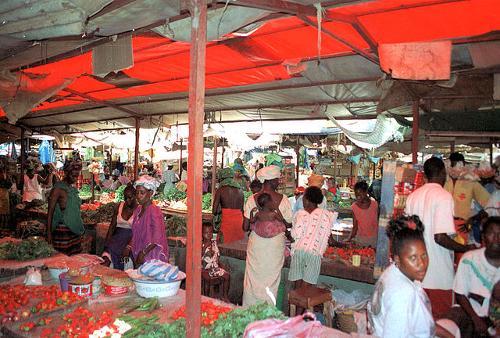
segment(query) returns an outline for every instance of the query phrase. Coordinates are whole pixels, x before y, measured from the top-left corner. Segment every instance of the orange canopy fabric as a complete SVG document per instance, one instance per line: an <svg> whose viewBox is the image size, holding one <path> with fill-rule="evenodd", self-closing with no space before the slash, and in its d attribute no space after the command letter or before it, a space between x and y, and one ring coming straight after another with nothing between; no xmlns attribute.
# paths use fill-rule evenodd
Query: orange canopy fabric
<svg viewBox="0 0 500 338"><path fill-rule="evenodd" d="M342 14L358 19L376 43L394 43L465 39L500 30L500 2L496 0L449 1L443 0L385 0L375 1L328 10L330 14ZM291 78L282 62L292 59L309 60L318 57L317 30L294 16L267 21L249 37L228 36L224 41L208 42L206 60L206 89L212 89L263 83ZM189 43L176 42L163 37L147 35L133 37L134 66L123 71L127 76L147 83L125 88L120 88L102 81L92 76L92 59L91 52L64 60L23 70L27 73L47 75L47 88L60 78L77 78L68 87L101 100L108 100L188 91L189 69ZM328 22L325 17L321 29L331 31L358 48L368 51L369 45L350 24L337 21ZM352 49L323 32L321 50L321 57L326 58L353 53ZM57 99L42 103L34 111L77 105L85 101L63 90L57 94Z"/></svg>

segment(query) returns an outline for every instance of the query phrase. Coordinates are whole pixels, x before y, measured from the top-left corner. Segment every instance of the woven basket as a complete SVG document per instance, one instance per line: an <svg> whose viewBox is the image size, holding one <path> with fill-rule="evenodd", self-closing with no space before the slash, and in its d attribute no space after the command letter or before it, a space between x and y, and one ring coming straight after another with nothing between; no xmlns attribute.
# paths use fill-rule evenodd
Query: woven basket
<svg viewBox="0 0 500 338"><path fill-rule="evenodd" d="M355 332L355 334L358 330L357 326L355 323L353 311L348 310L346 311L337 311L336 313L338 329L346 333L350 333Z"/></svg>

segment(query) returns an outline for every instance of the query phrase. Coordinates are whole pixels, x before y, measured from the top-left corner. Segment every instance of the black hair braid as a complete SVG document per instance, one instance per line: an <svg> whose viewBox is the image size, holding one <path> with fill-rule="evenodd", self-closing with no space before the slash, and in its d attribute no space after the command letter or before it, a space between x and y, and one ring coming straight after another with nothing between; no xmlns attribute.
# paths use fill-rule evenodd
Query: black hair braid
<svg viewBox="0 0 500 338"><path fill-rule="evenodd" d="M417 215L407 216L408 215L403 215L399 217L390 221L388 226L386 230L386 233L389 238L391 242L391 256L398 256L401 252L405 244L408 242L417 240L425 243L423 236L424 226Z"/></svg>

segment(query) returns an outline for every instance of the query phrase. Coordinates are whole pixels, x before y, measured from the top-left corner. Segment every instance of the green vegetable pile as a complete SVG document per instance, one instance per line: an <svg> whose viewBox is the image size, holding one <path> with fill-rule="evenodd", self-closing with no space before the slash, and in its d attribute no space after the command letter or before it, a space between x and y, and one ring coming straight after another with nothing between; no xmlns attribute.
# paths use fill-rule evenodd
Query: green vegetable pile
<svg viewBox="0 0 500 338"><path fill-rule="evenodd" d="M39 239L29 238L19 243L9 242L4 243L0 245L0 259L23 261L30 260L52 256L51 255L56 252L45 240Z"/></svg>
<svg viewBox="0 0 500 338"><path fill-rule="evenodd" d="M166 227L166 231L167 237L182 237L187 236L187 230L186 219L183 217L174 216L169 218L165 221Z"/></svg>
<svg viewBox="0 0 500 338"><path fill-rule="evenodd" d="M201 337L215 337L220 338L229 337L242 337L248 324L253 322L270 318L285 319L284 314L275 307L270 305L261 303L247 308L237 308L223 315L209 327L201 327ZM133 327L121 336L124 338L136 338L185 337L186 333L186 326L185 319L179 319L171 323L165 324L158 323L158 317L156 316L149 316L136 318L128 316L124 316L118 319L125 321Z"/></svg>
<svg viewBox="0 0 500 338"><path fill-rule="evenodd" d="M173 187L169 189L164 195L165 200L170 201L178 201L182 200L186 198L186 193L181 191L174 187Z"/></svg>
<svg viewBox="0 0 500 338"><path fill-rule="evenodd" d="M121 308L123 309L123 313L128 313L134 311L143 311L151 313L153 311L160 307L159 301L158 297L151 297L153 298L143 299L132 301L128 300L122 303Z"/></svg>
<svg viewBox="0 0 500 338"><path fill-rule="evenodd" d="M211 193L207 193L203 195L202 200L202 210L212 210L212 195Z"/></svg>
<svg viewBox="0 0 500 338"><path fill-rule="evenodd" d="M79 191L79 197L82 199L87 199L91 198L92 195L90 186L88 184L84 184Z"/></svg>
<svg viewBox="0 0 500 338"><path fill-rule="evenodd" d="M122 185L116 189L115 194L115 202L120 202L124 201L124 191L126 187L126 185Z"/></svg>
<svg viewBox="0 0 500 338"><path fill-rule="evenodd" d="M112 217L114 213L116 207L116 203L108 203L102 205L96 210L89 210L81 211L82 220L84 224L94 224L104 222L111 222Z"/></svg>
<svg viewBox="0 0 500 338"><path fill-rule="evenodd" d="M245 191L243 192L244 196L244 203L246 204L247 199L252 195L254 194L250 191Z"/></svg>

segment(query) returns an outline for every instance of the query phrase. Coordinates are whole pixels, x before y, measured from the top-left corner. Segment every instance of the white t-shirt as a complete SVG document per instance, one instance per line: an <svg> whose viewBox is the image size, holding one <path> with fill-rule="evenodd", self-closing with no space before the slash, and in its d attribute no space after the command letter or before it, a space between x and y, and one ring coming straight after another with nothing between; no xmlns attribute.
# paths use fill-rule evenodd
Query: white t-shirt
<svg viewBox="0 0 500 338"><path fill-rule="evenodd" d="M427 272L422 284L424 288L431 289L451 290L453 285L454 272L453 265L453 252L437 244L434 239L434 234L454 234L455 230L453 214L454 208L453 196L440 185L436 183L427 183L410 194L406 203L405 213L409 215L418 215L424 226L424 237L429 259L429 264Z"/></svg>
<svg viewBox="0 0 500 338"><path fill-rule="evenodd" d="M470 304L478 316L483 317L488 315L489 304L493 288L496 282L500 281L500 268L496 268L489 263L485 256L485 248L469 251L464 254L460 261L456 274L453 287L454 292L462 295L468 297ZM482 305L474 299L467 296L472 293L484 297Z"/></svg>
<svg viewBox="0 0 500 338"><path fill-rule="evenodd" d="M488 203L484 209L488 214L490 216L500 216L500 189L496 189L490 196Z"/></svg>
<svg viewBox="0 0 500 338"><path fill-rule="evenodd" d="M381 338L422 337L434 337L435 326L432 314L430 302L420 283L410 281L393 263L385 270L376 284L372 299L368 306L368 317L374 335Z"/></svg>

